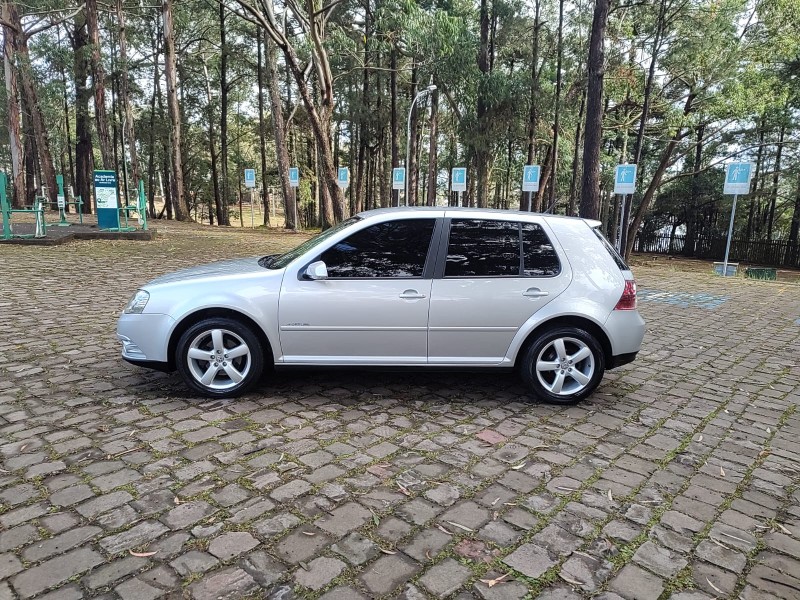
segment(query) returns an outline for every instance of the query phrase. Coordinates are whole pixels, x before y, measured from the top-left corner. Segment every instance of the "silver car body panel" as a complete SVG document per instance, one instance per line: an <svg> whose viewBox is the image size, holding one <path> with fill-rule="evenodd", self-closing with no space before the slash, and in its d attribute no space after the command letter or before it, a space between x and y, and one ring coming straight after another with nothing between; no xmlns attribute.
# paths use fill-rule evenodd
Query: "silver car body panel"
<svg viewBox="0 0 800 600"><path fill-rule="evenodd" d="M513 364L520 349L533 330L553 318L571 316L588 319L607 334L614 355L638 352L644 333L644 323L637 311L613 311L631 272L621 270L590 229L596 222L522 212L432 207L409 209L381 209L361 214L362 220L337 233L283 269L265 269L253 258L219 262L187 269L160 277L141 287L151 294L143 314L122 314L117 331L126 348L135 349L122 356L138 362L170 362L168 351L171 337L184 319L206 309L225 309L245 315L259 326L271 345L275 364L303 365L454 366L508 367ZM503 220L539 223L545 229L561 261L561 272L555 277L346 279L304 280L303 270L324 251L358 230L386 220L426 217ZM434 238L433 243L446 243L446 234Z"/></svg>

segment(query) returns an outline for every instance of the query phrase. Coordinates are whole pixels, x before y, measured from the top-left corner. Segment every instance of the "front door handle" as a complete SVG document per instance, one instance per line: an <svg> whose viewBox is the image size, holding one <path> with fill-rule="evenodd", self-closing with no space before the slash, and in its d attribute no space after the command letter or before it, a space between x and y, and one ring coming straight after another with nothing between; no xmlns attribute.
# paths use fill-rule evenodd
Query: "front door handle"
<svg viewBox="0 0 800 600"><path fill-rule="evenodd" d="M548 296L550 292L539 290L541 289L533 287L526 290L522 295L526 297L536 298Z"/></svg>
<svg viewBox="0 0 800 600"><path fill-rule="evenodd" d="M401 299L423 299L427 297L423 294L420 294L417 290L411 289L407 289L398 297Z"/></svg>

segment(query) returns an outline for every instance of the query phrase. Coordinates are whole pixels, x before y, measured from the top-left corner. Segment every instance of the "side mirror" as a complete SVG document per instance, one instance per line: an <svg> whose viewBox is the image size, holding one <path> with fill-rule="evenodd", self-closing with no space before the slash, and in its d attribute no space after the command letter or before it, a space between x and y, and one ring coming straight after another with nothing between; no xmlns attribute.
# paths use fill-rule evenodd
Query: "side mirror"
<svg viewBox="0 0 800 600"><path fill-rule="evenodd" d="M312 280L323 280L328 278L328 274L327 270L326 265L323 261L316 261L308 265L304 273L304 278Z"/></svg>

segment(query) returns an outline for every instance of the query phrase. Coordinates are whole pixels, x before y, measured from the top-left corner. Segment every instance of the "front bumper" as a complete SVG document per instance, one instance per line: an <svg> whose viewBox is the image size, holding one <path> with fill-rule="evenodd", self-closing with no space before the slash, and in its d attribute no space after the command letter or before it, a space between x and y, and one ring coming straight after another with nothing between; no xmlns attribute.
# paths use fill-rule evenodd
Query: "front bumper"
<svg viewBox="0 0 800 600"><path fill-rule="evenodd" d="M170 335L175 325L175 320L167 314L122 314L119 319L117 327L117 337L122 343L122 357L126 360L136 364L151 363L169 363L168 350Z"/></svg>

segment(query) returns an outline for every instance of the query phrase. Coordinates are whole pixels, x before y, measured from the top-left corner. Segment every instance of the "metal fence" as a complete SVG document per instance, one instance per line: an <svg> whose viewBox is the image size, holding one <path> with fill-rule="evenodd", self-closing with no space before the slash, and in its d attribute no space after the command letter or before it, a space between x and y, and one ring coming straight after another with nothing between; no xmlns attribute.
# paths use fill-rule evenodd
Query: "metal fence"
<svg viewBox="0 0 800 600"><path fill-rule="evenodd" d="M634 251L647 253L670 254L713 260L723 260L725 251L726 237L700 237L688 242L686 236L652 235L643 236L639 234L635 240ZM734 238L731 242L730 261L771 266L780 266L800 268L800 243L790 244L789 240L750 240ZM687 243L693 246L687 248Z"/></svg>

